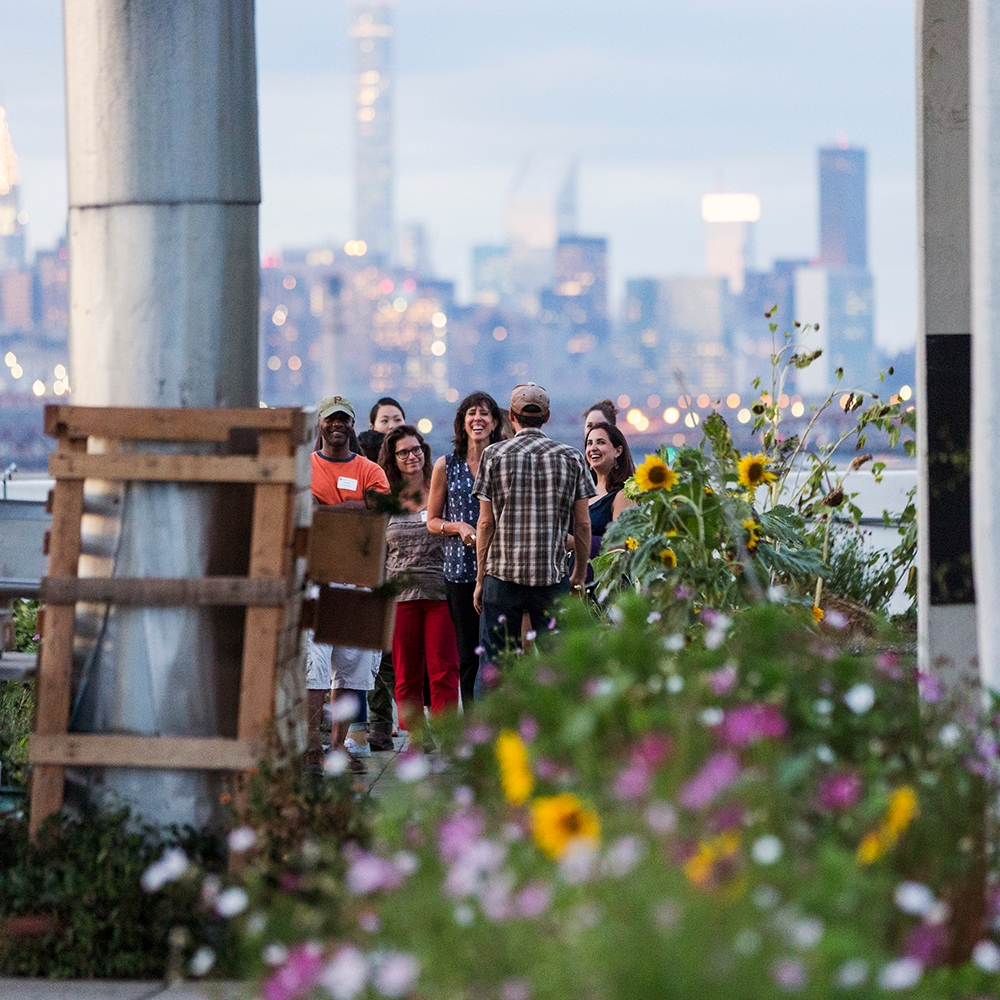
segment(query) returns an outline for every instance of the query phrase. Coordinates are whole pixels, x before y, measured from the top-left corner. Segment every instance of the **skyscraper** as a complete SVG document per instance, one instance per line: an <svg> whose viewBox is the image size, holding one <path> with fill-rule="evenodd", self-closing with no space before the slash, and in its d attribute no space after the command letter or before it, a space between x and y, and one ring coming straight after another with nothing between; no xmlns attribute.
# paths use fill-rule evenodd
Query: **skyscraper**
<svg viewBox="0 0 1000 1000"><path fill-rule="evenodd" d="M356 238L366 243L368 252L376 263L388 263L393 251L393 144L391 53L393 0L352 0L350 35L353 40L354 58L355 132Z"/></svg>
<svg viewBox="0 0 1000 1000"><path fill-rule="evenodd" d="M823 266L867 268L866 151L858 148L822 148L819 153L820 193L820 262Z"/></svg>
<svg viewBox="0 0 1000 1000"><path fill-rule="evenodd" d="M23 269L25 264L25 248L24 225L26 218L19 205L19 189L20 177L17 157L11 139L4 108L0 106L0 272Z"/></svg>
<svg viewBox="0 0 1000 1000"><path fill-rule="evenodd" d="M713 276L727 278L730 292L736 294L743 292L746 268L753 264L753 227L760 217L760 200L757 195L745 193L717 193L705 195L702 200L702 216L707 225L706 258L708 272Z"/></svg>

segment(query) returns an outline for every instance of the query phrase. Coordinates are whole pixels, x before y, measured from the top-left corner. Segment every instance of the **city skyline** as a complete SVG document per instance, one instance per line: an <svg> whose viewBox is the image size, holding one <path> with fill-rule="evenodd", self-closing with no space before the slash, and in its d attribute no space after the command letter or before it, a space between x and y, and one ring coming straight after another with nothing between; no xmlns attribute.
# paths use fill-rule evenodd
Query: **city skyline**
<svg viewBox="0 0 1000 1000"><path fill-rule="evenodd" d="M470 247L503 240L503 194L527 154L579 155L579 231L609 236L609 290L616 315L625 279L642 274L702 273L705 252L700 197L713 189L753 191L762 198L756 257L761 267L777 257L812 257L818 253L816 146L830 145L839 129L870 152L871 268L875 272L879 343L893 351L912 342L915 319L915 221L911 4L889 0L875 11L860 3L799 5L773 0L747 12L739 3L625 3L612 12L601 4L512 3L500 14L485 3L406 0L396 10L397 223L425 222L438 274L457 281L460 298L470 298ZM263 185L262 245L265 250L351 238L353 222L349 12L343 3L262 0L258 7ZM55 0L25 6L0 0L11 52L0 82L25 174L23 198L32 220L29 235L33 248L52 245L65 212L60 12Z"/></svg>

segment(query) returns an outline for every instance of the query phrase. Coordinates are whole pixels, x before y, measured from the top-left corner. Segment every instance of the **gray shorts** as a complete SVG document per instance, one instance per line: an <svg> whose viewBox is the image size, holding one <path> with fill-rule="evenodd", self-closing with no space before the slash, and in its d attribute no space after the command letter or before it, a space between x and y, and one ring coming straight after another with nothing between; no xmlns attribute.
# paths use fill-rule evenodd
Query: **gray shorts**
<svg viewBox="0 0 1000 1000"><path fill-rule="evenodd" d="M307 689L312 690L330 690L330 688L368 691L374 689L374 680L379 671L381 660L381 651L315 643L311 629L307 634Z"/></svg>

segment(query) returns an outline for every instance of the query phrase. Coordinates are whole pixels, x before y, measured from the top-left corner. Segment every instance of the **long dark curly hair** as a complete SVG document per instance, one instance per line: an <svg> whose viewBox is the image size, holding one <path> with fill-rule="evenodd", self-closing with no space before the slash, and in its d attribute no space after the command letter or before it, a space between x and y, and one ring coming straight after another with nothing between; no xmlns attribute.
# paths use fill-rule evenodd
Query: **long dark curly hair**
<svg viewBox="0 0 1000 1000"><path fill-rule="evenodd" d="M468 449L468 436L464 423L467 412L474 406L483 406L489 409L491 416L494 421L494 426L489 439L490 444L495 443L503 439L503 421L500 409L496 401L487 393L483 391L474 391L465 397L458 406L454 422L454 454L460 458L465 459Z"/></svg>
<svg viewBox="0 0 1000 1000"><path fill-rule="evenodd" d="M403 424L395 427L385 436L379 455L378 463L385 472L391 488L402 482L402 476L396 460L396 444L402 437L415 437L421 446L424 456L423 477L427 486L430 482L432 469L431 449L415 426Z"/></svg>
<svg viewBox="0 0 1000 1000"><path fill-rule="evenodd" d="M601 422L592 426L585 439L585 452L586 442L591 434L598 430L604 431L613 447L622 449L608 475L607 486L609 492L622 485L635 473L635 466L628 443L622 432L616 426L606 422ZM596 481L596 474L590 469L592 478Z"/></svg>

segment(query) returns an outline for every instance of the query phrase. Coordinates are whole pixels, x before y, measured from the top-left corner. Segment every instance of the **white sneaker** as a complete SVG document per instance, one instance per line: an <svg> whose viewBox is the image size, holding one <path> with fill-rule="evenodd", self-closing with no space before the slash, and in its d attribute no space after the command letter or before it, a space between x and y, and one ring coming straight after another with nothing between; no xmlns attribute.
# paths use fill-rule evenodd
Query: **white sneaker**
<svg viewBox="0 0 1000 1000"><path fill-rule="evenodd" d="M345 739L344 746L345 750L351 755L355 757L367 757L371 756L371 748L367 743L363 745L358 743L349 736Z"/></svg>

